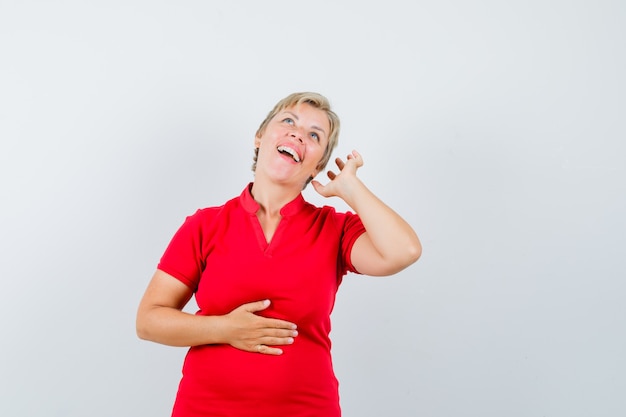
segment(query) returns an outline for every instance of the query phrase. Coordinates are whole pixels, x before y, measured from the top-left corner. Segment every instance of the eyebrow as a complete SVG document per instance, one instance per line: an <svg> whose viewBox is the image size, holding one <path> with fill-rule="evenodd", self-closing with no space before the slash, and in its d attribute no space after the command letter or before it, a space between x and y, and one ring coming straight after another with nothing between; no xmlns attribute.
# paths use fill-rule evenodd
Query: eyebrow
<svg viewBox="0 0 626 417"><path fill-rule="evenodd" d="M311 129L317 130L321 132L325 135L327 136L327 134L324 129L321 128L316 125L313 125L312 124ZM297 120L299 120L299 117L295 114L288 110L285 110L284 113L287 113Z"/></svg>

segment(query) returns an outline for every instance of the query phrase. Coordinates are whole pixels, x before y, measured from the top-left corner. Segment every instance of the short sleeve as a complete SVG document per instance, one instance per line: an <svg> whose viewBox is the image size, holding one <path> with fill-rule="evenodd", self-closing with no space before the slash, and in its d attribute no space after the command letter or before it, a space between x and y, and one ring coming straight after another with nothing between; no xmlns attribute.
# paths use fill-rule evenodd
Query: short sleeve
<svg viewBox="0 0 626 417"><path fill-rule="evenodd" d="M350 212L344 213L345 219L343 223L343 227L341 245L341 250L344 267L344 274L347 272L359 273L352 264L351 259L351 252L355 242L366 230L359 216Z"/></svg>
<svg viewBox="0 0 626 417"><path fill-rule="evenodd" d="M205 256L203 256L203 210L198 210L195 214L187 217L185 221L175 234L166 249L157 267L158 269L171 275L195 291L196 290L203 270L205 265Z"/></svg>

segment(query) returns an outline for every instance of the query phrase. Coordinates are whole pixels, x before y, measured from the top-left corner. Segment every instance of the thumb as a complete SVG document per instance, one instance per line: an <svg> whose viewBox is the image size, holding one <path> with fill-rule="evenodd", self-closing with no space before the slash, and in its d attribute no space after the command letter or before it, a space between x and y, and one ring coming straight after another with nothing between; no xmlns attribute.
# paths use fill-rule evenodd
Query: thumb
<svg viewBox="0 0 626 417"><path fill-rule="evenodd" d="M264 310L265 309L270 305L270 300L265 300L259 301L246 304L245 306L245 310L249 312L253 313Z"/></svg>
<svg viewBox="0 0 626 417"><path fill-rule="evenodd" d="M328 196L326 190L326 186L322 184L318 181L316 180L314 180L310 182L316 192L321 195L321 196L326 197Z"/></svg>

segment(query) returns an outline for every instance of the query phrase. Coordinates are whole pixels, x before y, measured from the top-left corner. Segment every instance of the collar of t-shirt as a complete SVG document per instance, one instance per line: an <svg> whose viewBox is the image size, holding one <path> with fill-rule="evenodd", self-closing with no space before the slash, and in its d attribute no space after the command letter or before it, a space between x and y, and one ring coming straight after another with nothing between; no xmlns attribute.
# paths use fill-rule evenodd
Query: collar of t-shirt
<svg viewBox="0 0 626 417"><path fill-rule="evenodd" d="M251 214L255 213L259 210L260 206L254 199L251 193L252 183L249 183L243 191L240 196L240 201L245 211ZM297 213L303 208L306 203L301 193L296 197L296 198L281 208L280 213L282 217L295 215Z"/></svg>

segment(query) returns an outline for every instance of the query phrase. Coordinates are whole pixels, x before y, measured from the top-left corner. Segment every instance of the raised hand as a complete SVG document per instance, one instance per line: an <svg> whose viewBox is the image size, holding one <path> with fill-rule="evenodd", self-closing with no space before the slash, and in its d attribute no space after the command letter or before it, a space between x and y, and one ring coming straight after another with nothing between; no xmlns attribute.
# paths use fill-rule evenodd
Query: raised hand
<svg viewBox="0 0 626 417"><path fill-rule="evenodd" d="M254 313L265 310L270 304L270 300L264 300L245 304L235 309L224 317L228 323L226 334L227 343L236 348L241 350L271 355L279 355L283 353L282 349L273 346L288 345L293 343L298 333L295 324L283 320L263 317Z"/></svg>
<svg viewBox="0 0 626 417"><path fill-rule="evenodd" d="M332 171L327 171L327 177L331 180L327 185L322 185L319 181L313 180L311 183L316 191L321 195L325 197L337 196L345 200L354 187L354 182L358 179L356 175L357 169L363 166L363 157L354 149L347 157L345 162L340 158L336 158L335 162L340 172L336 174Z"/></svg>
<svg viewBox="0 0 626 417"><path fill-rule="evenodd" d="M359 152L353 151L347 157L345 162L338 158L335 161L340 171L336 174L330 170L327 174L331 181L324 186L316 180L311 182L314 188L321 196L328 197L335 196L341 198L360 218L366 230L355 242L351 251L351 261L356 270L365 275L382 276L395 274L416 261L421 256L421 244L414 230L404 219L372 193L362 181L357 177L356 172L363 164L363 160Z"/></svg>

